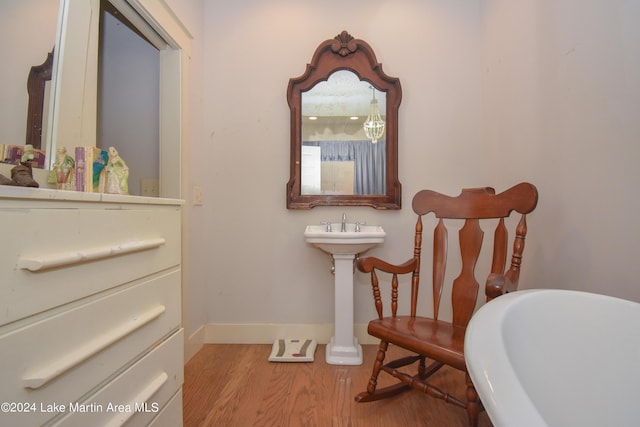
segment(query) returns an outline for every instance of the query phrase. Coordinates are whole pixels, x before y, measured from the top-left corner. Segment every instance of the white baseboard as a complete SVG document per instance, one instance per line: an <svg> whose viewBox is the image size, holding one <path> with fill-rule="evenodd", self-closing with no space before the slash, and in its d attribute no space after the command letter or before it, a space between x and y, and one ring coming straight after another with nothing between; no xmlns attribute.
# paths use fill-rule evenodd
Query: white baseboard
<svg viewBox="0 0 640 427"><path fill-rule="evenodd" d="M334 333L334 324L228 324L207 324L202 326L197 333L204 329L203 344L272 344L277 338L307 338L314 339L320 344L327 344ZM354 333L360 344L378 344L379 340L367 334L367 324L355 324Z"/></svg>

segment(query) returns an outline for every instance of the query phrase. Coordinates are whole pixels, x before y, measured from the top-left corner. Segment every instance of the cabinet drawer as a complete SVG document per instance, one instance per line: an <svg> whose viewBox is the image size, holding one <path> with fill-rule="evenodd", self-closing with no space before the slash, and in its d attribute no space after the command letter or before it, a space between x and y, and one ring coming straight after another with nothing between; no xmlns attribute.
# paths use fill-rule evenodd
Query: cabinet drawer
<svg viewBox="0 0 640 427"><path fill-rule="evenodd" d="M54 209L34 209L0 208L0 241L4 243L0 249L0 270L2 277L0 284L0 325L5 324L131 281L170 267L179 265L181 249L180 233L181 215L179 207L124 209L78 209L58 207Z"/></svg>
<svg viewBox="0 0 640 427"><path fill-rule="evenodd" d="M183 414L182 391L181 389L161 411L153 420L149 425L149 427L183 427Z"/></svg>
<svg viewBox="0 0 640 427"><path fill-rule="evenodd" d="M39 406L37 411L20 422L22 426L27 420L35 426L57 414L41 410L40 405L66 404L77 401L121 370L164 337L179 329L181 318L180 270L176 269L66 311L38 321L25 327L0 334L0 346L3 362L0 366L0 402L32 402ZM0 413L0 425L11 425L14 414Z"/></svg>
<svg viewBox="0 0 640 427"><path fill-rule="evenodd" d="M127 427L146 426L158 415L181 387L183 380L183 331L180 330L92 396L80 404L68 409L68 415L51 425L62 427L109 426L118 426L126 423ZM178 398L181 404L181 393Z"/></svg>

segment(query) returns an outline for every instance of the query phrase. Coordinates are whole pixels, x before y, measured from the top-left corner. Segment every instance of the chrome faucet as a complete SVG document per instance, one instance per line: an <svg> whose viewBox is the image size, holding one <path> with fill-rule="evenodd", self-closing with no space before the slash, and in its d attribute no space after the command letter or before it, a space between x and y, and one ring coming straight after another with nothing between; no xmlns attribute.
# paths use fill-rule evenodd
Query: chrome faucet
<svg viewBox="0 0 640 427"><path fill-rule="evenodd" d="M346 222L347 218L346 213L343 213L342 215L341 232L346 232Z"/></svg>

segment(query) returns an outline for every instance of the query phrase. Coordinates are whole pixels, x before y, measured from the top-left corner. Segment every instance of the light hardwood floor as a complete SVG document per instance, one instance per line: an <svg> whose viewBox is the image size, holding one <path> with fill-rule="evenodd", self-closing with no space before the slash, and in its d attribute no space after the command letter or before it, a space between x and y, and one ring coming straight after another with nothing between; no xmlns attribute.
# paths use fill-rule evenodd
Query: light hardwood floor
<svg viewBox="0 0 640 427"><path fill-rule="evenodd" d="M466 412L462 409L416 391L411 391L390 399L366 403L355 403L354 396L365 389L378 346L369 345L363 346L364 362L362 366L339 366L325 364L325 345L318 345L313 363L274 363L267 360L271 350L271 345L242 345L208 344L185 365L185 382L183 390L184 427L212 426L219 427L273 427L332 426L368 427L421 426L442 427L467 425ZM443 369L436 374L442 385L453 389L458 397L464 397L464 376L459 371ZM485 412L480 415L480 427L488 427L492 425ZM389 357L401 354L398 348L390 348Z"/></svg>

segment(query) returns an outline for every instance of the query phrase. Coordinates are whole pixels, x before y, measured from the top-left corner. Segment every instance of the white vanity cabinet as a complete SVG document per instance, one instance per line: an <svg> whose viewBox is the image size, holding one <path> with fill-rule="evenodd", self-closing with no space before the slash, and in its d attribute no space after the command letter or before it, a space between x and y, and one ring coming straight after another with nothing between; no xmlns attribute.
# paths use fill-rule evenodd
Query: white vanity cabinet
<svg viewBox="0 0 640 427"><path fill-rule="evenodd" d="M43 425L70 426L104 425L153 426L182 426L183 341L181 302L181 201L175 200L9 187L0 187L0 405L0 425L38 426Z"/></svg>

